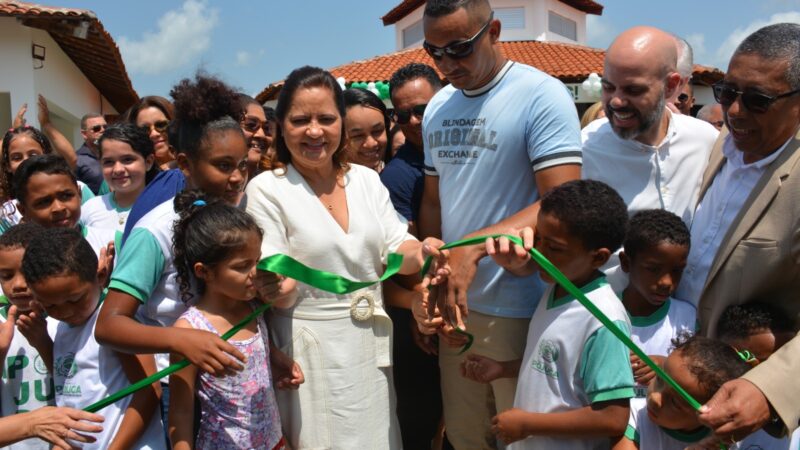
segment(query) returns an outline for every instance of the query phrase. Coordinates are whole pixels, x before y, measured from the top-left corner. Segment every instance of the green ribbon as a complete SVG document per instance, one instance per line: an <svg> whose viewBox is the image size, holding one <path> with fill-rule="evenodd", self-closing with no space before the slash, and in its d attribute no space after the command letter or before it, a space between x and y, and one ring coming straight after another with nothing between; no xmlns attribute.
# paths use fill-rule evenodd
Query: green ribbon
<svg viewBox="0 0 800 450"><path fill-rule="evenodd" d="M137 391L150 385L163 378L188 366L190 363L186 358L133 384L85 408L84 411L94 413ZM258 316L264 313L271 305L269 304L262 304L249 315L221 336L223 340L227 341L250 322Z"/></svg>
<svg viewBox="0 0 800 450"><path fill-rule="evenodd" d="M623 331L601 311L584 295L582 291L569 280L548 260L537 250L532 248L529 253L533 260L549 275L569 293L573 296L618 339L644 362L663 380L669 385L696 410L700 409L701 405L668 375L664 372L662 368L657 364L636 345L627 334ZM439 250L472 245L483 244L487 238L494 238L505 237L521 247L523 243L519 237L502 234L493 234L493 235L473 237L446 244ZM421 273L426 274L433 260L429 257L423 266Z"/></svg>
<svg viewBox="0 0 800 450"><path fill-rule="evenodd" d="M257 266L258 270L268 271L294 279L321 290L337 294L347 294L383 281L399 272L402 264L403 256L395 253L389 253L386 269L379 280L361 282L353 281L332 273L311 268L284 254L275 254L260 261Z"/></svg>

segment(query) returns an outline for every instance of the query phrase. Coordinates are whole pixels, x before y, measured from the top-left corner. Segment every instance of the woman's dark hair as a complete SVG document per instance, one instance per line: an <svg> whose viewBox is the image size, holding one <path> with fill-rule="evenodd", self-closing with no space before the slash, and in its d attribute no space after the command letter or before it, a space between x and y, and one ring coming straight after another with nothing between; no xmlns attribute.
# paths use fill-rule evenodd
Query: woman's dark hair
<svg viewBox="0 0 800 450"><path fill-rule="evenodd" d="M17 136L24 135L30 137L40 145L44 154L48 154L52 153L52 147L50 142L46 135L37 128L25 125L20 127L13 128L8 130L3 137L2 144L2 157L0 160L0 197L11 196L11 186L13 177L10 170L9 149L12 142Z"/></svg>
<svg viewBox="0 0 800 450"><path fill-rule="evenodd" d="M27 185L31 177L38 173L43 173L49 175L54 175L58 174L68 176L74 184L80 194L80 189L77 183L77 179L74 173L67 163L60 155L52 154L32 156L20 164L15 175L12 186L12 193L19 202L24 204L27 197Z"/></svg>
<svg viewBox="0 0 800 450"><path fill-rule="evenodd" d="M262 105L252 97L243 93L239 93L236 95L244 115L244 112L249 105L255 105L262 108Z"/></svg>
<svg viewBox="0 0 800 450"><path fill-rule="evenodd" d="M674 347L673 351L680 351L685 365L691 374L697 378L699 386L706 391L708 397L696 399L702 403L708 401L719 389L723 384L733 379L739 378L752 367L737 353L734 348L724 342L684 332L672 341Z"/></svg>
<svg viewBox="0 0 800 450"><path fill-rule="evenodd" d="M174 206L180 217L174 224L173 246L174 262L177 272L177 279L182 300L186 302L192 298L191 287L192 281L196 281L197 293L201 294L206 290L203 280L194 278L194 265L199 262L207 266L214 266L229 257L232 251L244 247L249 233L254 232L263 238L263 233L251 216L242 210L228 204L221 199L209 196L200 190L188 190L180 193L175 197Z"/></svg>
<svg viewBox="0 0 800 450"><path fill-rule="evenodd" d="M349 169L344 148L346 134L344 120L346 109L341 86L329 72L317 67L305 66L292 71L287 78L280 92L275 112L278 125L274 141L276 153L272 161L272 170L283 168L291 162L291 154L286 145L283 135L282 127L297 91L302 88L322 87L330 90L338 112L341 118L341 140L338 147L333 156L333 162L336 167L341 167L344 172Z"/></svg>
<svg viewBox="0 0 800 450"><path fill-rule="evenodd" d="M208 138L214 134L235 131L244 136L239 124L243 116L243 111L236 92L219 79L199 72L193 80L183 79L169 92L174 101L175 113L175 120L171 127L175 133L170 136L170 140L179 153L184 153L189 159L194 159L201 155L202 151L208 150Z"/></svg>
<svg viewBox="0 0 800 450"><path fill-rule="evenodd" d="M384 150L384 163L388 162L391 158L391 141L389 138L389 133L391 126L387 108L383 101L376 95L372 92L367 90L356 88L348 88L343 93L346 109L356 106L361 106L378 110L382 115L384 120L385 132L387 135L387 144Z"/></svg>
<svg viewBox="0 0 800 450"><path fill-rule="evenodd" d="M143 129L128 123L117 123L108 127L104 132L98 142L98 147L101 158L103 151L103 143L107 141L117 141L126 143L137 153L145 159L154 154L154 146L148 135ZM145 178L145 184L148 184L160 171L158 164L154 162L151 167L146 173Z"/></svg>
<svg viewBox="0 0 800 450"><path fill-rule="evenodd" d="M152 107L160 110L168 120L173 120L175 116L175 112L173 104L166 98L158 96L147 96L142 98L126 112L128 121L135 125L139 114L142 110Z"/></svg>

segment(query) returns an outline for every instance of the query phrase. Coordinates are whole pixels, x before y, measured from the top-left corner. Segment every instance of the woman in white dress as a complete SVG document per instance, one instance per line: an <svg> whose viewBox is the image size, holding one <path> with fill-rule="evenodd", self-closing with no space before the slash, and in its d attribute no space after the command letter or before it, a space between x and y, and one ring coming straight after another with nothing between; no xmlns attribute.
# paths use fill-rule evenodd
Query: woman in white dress
<svg viewBox="0 0 800 450"><path fill-rule="evenodd" d="M318 68L304 67L292 72L284 84L276 110L278 125L273 169L257 176L246 188L247 210L265 231L261 258L282 252L309 266L359 281L377 280L383 272L390 251L404 255L401 273L409 275L420 270L424 257L430 254L439 254L437 280L446 275L445 257L436 250L443 242L430 237L421 243L407 232L407 223L394 209L376 172L365 167L347 164L344 137L345 106L340 86L329 73ZM350 294L336 295L297 282L297 301L291 308L274 308L270 324L277 345L303 367L307 382L296 391L277 393L286 435L292 448L363 449L397 449L402 447L395 412L391 365L391 322L384 310L380 283ZM294 280L285 280L282 287L284 291Z"/></svg>

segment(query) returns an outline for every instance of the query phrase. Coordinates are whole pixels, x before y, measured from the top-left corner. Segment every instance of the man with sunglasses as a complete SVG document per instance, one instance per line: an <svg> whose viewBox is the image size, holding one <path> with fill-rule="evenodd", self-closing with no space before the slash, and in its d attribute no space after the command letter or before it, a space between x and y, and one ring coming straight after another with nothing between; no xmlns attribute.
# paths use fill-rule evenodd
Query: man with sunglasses
<svg viewBox="0 0 800 450"><path fill-rule="evenodd" d="M702 182L700 199L691 229L692 247L676 297L697 303L701 333L715 337L719 318L727 306L756 301L771 303L794 321L800 314L800 158L800 23L782 23L761 28L743 40L732 56L724 79L714 87L715 98L721 105L726 128L712 151ZM743 377L725 384L701 410L700 419L725 442L738 440L766 425L767 431L793 430L800 420L800 383L797 378L800 368L800 337L796 337Z"/></svg>
<svg viewBox="0 0 800 450"><path fill-rule="evenodd" d="M583 178L604 181L614 188L624 199L631 214L644 209L665 209L681 217L687 225L691 224L699 188L699 181L718 133L710 124L686 115L674 113L667 108L669 100L680 87L681 77L677 70L677 53L673 35L653 27L634 27L622 33L615 39L606 52L602 82L602 94L606 118L592 122L582 130L583 146ZM624 288L624 280L617 286L618 277L608 274L613 287ZM615 266L616 258L607 267Z"/></svg>
<svg viewBox="0 0 800 450"><path fill-rule="evenodd" d="M501 28L486 0L431 0L426 3L423 22L425 40L423 46L450 85L439 91L428 103L423 119L426 176L419 223L420 234L438 236L449 242L469 236L484 235L535 225L540 193L580 176L581 157L578 118L572 98L560 81L534 68L505 59L498 46ZM509 274L488 259L483 245L451 249L452 274L446 288L440 288L438 307L447 325L440 330L439 360L447 436L456 449L495 449L497 440L491 433L490 420L496 413L513 407L517 379L502 379L489 384L478 384L461 376L460 367L466 356L458 354L465 338L452 327L461 324L474 336L473 352L500 360L522 359L530 320L544 287L537 276L521 278Z"/></svg>
<svg viewBox="0 0 800 450"><path fill-rule="evenodd" d="M103 181L102 171L99 160L99 150L97 143L105 130L107 124L105 119L101 114L95 113L88 113L82 117L80 122L81 130L81 134L84 139L84 143L76 152L77 158L76 177L88 186L96 194L98 193Z"/></svg>
<svg viewBox="0 0 800 450"><path fill-rule="evenodd" d="M681 86L680 92L673 104L680 113L686 115L690 115L695 102L695 98L693 94L693 87L691 83L687 82Z"/></svg>

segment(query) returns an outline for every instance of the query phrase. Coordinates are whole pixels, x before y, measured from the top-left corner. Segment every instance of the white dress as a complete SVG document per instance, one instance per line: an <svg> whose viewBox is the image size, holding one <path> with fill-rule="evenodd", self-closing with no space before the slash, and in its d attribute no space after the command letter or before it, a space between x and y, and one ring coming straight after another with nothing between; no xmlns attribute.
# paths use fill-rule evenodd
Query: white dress
<svg viewBox="0 0 800 450"><path fill-rule="evenodd" d="M278 391L278 401L286 436L292 448L315 449L399 449L401 444L395 406L391 366L391 321L384 311L380 283L347 295L331 294L298 282L298 300L293 308L273 311L270 325L276 344L301 365L306 381L297 391ZM250 182L247 189L247 209L264 231L262 258L283 252L310 267L334 273L356 281L377 280L383 272L387 257L404 241L414 239L407 231L407 222L393 208L387 191L375 171L353 164L344 177L350 229L344 232L299 173L291 165L287 169L262 173ZM351 304L358 303L356 309L363 313L371 299L374 304L374 314L365 320L357 320L351 313Z"/></svg>

